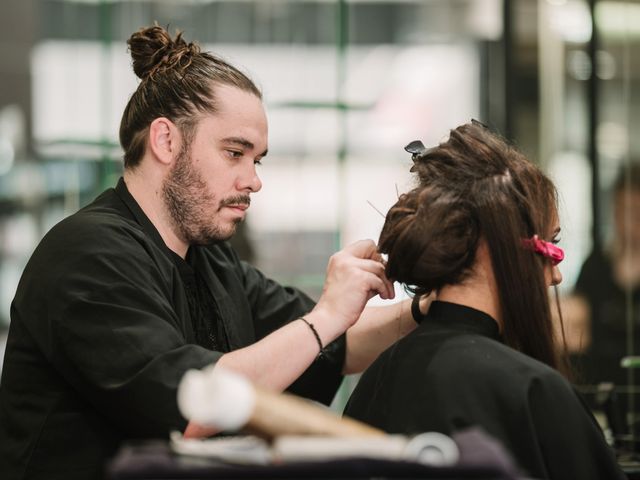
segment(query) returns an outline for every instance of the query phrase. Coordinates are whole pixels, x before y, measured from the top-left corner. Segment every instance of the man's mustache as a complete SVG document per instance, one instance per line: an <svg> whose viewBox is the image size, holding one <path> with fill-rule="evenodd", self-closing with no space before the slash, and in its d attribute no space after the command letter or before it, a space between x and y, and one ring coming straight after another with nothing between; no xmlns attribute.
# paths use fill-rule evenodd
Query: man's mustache
<svg viewBox="0 0 640 480"><path fill-rule="evenodd" d="M238 195L236 196L228 197L220 202L220 208L226 207L232 205L245 205L248 207L250 206L251 200L249 195Z"/></svg>

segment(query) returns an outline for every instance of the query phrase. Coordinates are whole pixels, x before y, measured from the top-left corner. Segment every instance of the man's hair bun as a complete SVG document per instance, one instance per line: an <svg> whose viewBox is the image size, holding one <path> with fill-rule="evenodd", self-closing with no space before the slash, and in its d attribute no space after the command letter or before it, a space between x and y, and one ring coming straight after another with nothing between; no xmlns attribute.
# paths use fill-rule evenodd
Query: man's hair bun
<svg viewBox="0 0 640 480"><path fill-rule="evenodd" d="M133 70L140 79L152 78L157 73L173 69L184 70L191 62L193 55L201 51L197 44L184 42L181 32L177 32L175 39L172 39L168 31L156 24L153 26L140 29L129 38L127 42L133 61Z"/></svg>
<svg viewBox="0 0 640 480"><path fill-rule="evenodd" d="M201 114L212 115L218 113L217 91L220 86L229 86L262 98L261 92L251 80L237 68L209 52L201 51L199 45L185 42L178 31L173 39L166 29L156 24L139 29L127 41L133 62L133 70L141 80L123 112L120 128L120 142L124 151L125 169L135 169L140 163L145 153L149 126L156 118L166 117L176 124L187 139L193 133Z"/></svg>

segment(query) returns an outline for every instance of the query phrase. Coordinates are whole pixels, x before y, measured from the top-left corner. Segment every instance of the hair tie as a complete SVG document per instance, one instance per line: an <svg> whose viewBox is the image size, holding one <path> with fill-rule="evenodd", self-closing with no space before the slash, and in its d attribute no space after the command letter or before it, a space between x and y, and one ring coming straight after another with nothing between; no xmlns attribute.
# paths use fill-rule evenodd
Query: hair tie
<svg viewBox="0 0 640 480"><path fill-rule="evenodd" d="M563 249L552 243L540 239L538 235L534 235L531 239L522 239L523 246L528 249L549 259L554 266L559 264L564 258L564 253Z"/></svg>
<svg viewBox="0 0 640 480"><path fill-rule="evenodd" d="M411 305L411 313L414 320L417 324L421 323L424 317L420 309L420 307L419 303L421 299L421 295L415 295L412 300Z"/></svg>

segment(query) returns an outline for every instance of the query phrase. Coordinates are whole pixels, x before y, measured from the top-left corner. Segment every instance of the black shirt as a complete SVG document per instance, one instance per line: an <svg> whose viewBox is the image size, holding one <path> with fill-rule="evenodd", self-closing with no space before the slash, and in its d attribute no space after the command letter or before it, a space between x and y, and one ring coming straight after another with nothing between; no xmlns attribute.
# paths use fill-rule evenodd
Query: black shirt
<svg viewBox="0 0 640 480"><path fill-rule="evenodd" d="M3 480L22 478L101 478L105 462L123 441L138 438L166 438L171 429L183 430L186 425L176 406L176 388L186 370L214 364L222 355L196 336L192 323L212 315L212 333L231 350L247 346L310 310L315 303L300 291L281 286L239 259L225 242L206 247L191 246L188 265L195 271L196 295L210 294L199 313L190 304L179 259L163 242L159 234L127 190L122 178L116 188L105 191L91 204L56 225L39 244L26 267L11 306L11 320L0 387L0 475ZM340 383L345 344L343 336L330 345L330 355L315 362L289 390L328 404Z"/></svg>
<svg viewBox="0 0 640 480"><path fill-rule="evenodd" d="M384 352L362 376L346 407L345 414L392 433L416 434L420 432L435 431L450 435L457 430L472 426L480 426L504 445L523 469L533 478L560 480L573 479L587 480L624 478L595 420L568 382L553 369L501 343L497 324L490 316L470 308L450 303L433 302L427 315L418 328Z"/></svg>
<svg viewBox="0 0 640 480"><path fill-rule="evenodd" d="M640 288L634 288L629 292L631 303L631 319L633 323L635 352L627 352L628 323L627 318L627 292L617 284L614 275L612 262L609 257L599 251L593 251L583 265L575 286L575 292L583 296L589 304L591 315L591 344L584 355L573 357L582 383L612 382L617 385L627 385L627 371L620 366L620 360L627 354L639 355L640 349Z"/></svg>
<svg viewBox="0 0 640 480"><path fill-rule="evenodd" d="M195 255L191 255L191 250L189 250L186 257L186 261L177 255L174 256L174 261L178 267L188 301L191 324L196 339L196 343L209 349L222 352L229 352L230 348L223 322L219 321L220 317L215 299L210 293L204 277L198 270L197 264L194 260Z"/></svg>

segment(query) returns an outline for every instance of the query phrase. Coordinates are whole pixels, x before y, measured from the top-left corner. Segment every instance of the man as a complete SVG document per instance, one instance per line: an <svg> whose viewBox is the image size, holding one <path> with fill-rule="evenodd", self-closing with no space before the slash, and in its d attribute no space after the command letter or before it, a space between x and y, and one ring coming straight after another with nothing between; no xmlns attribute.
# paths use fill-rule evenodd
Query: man
<svg viewBox="0 0 640 480"><path fill-rule="evenodd" d="M3 478L101 478L106 461L123 441L135 438L166 437L171 430L183 430L188 437L212 433L185 422L176 407L176 387L186 370L216 363L241 373L263 387L279 391L283 389L329 403L343 374L363 370L382 349L415 326L406 303L362 311L371 296L394 297L376 246L370 241L357 242L330 258L323 294L316 305L301 292L277 284L240 260L226 243L250 205L250 195L262 187L255 168L267 153L267 122L258 89L249 79L232 66L156 26L140 30L129 39L134 71L142 79L125 110L119 132L125 160L124 178L89 205L57 225L43 238L26 267L11 308L11 322L0 392L0 470Z"/></svg>

